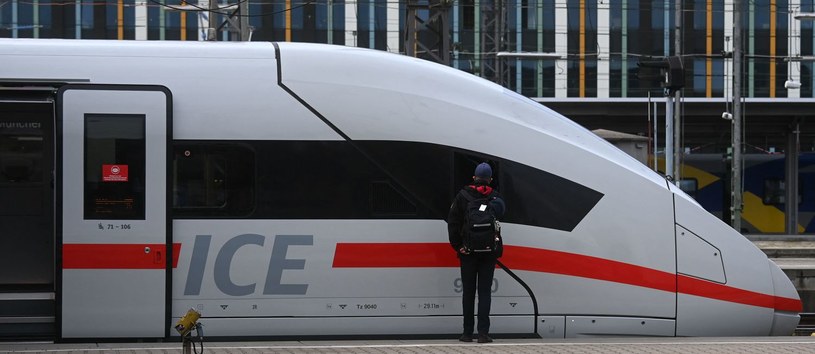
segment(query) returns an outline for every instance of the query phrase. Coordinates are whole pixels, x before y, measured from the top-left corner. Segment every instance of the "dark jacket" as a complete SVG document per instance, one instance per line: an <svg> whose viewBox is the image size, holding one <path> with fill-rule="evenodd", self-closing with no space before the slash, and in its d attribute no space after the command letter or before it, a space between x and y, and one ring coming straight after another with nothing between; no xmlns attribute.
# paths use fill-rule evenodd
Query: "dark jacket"
<svg viewBox="0 0 815 354"><path fill-rule="evenodd" d="M450 208L447 220L449 241L454 250L458 251L462 246L462 231L468 200L458 192ZM476 180L474 184L465 186L462 190L474 197L481 198L484 196L490 196L490 205L496 213L496 217L501 218L506 210L505 204L498 191L490 187L485 181Z"/></svg>

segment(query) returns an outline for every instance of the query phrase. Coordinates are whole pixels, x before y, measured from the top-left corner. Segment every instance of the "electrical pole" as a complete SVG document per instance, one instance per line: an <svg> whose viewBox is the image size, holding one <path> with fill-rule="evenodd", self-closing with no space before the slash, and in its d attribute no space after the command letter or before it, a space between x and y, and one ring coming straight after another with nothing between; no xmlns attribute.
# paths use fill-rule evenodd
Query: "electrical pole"
<svg viewBox="0 0 815 354"><path fill-rule="evenodd" d="M734 34L733 57L733 97L732 134L731 189L731 225L737 232L741 232L742 192L742 153L742 140L741 142L742 128L741 95L742 79L742 1L734 1Z"/></svg>
<svg viewBox="0 0 815 354"><path fill-rule="evenodd" d="M681 89L677 89L674 94L674 106L673 115L674 125L673 134L674 132L673 141L674 146L673 151L675 155L673 159L673 172L674 184L679 185L681 177L681 162L683 154L681 141L682 133L681 116ZM683 18L682 13L682 0L676 0L675 5L675 42L674 55L681 59L682 45L682 36L681 27Z"/></svg>
<svg viewBox="0 0 815 354"><path fill-rule="evenodd" d="M675 147L674 140L674 105L672 92L667 88L665 88L666 106L666 119L665 126L666 124L665 135L665 176L671 181L675 183L674 160L675 155L674 148Z"/></svg>

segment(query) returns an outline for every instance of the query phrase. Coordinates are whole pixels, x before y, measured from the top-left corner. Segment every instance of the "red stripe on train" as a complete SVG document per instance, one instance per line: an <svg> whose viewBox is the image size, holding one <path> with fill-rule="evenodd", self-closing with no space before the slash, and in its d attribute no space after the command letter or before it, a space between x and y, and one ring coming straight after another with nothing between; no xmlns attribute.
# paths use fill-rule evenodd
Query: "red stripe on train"
<svg viewBox="0 0 815 354"><path fill-rule="evenodd" d="M64 244L62 248L63 269L164 269L166 265L166 244ZM173 268L177 268L181 244L173 243ZM149 252L145 252L146 248L150 248Z"/></svg>
<svg viewBox="0 0 815 354"><path fill-rule="evenodd" d="M725 301L761 307L770 308L781 311L798 312L802 312L802 302L799 300L775 296L732 287L726 285L692 277L680 274L678 277L679 291L680 293Z"/></svg>
<svg viewBox="0 0 815 354"><path fill-rule="evenodd" d="M750 291L687 276L675 274L622 262L572 253L526 247L506 245L502 261L509 269L559 274L601 280L666 291L785 311L798 312L802 311L802 304L800 300L774 296ZM454 250L446 243L337 243L333 267L338 268L364 268L459 267Z"/></svg>

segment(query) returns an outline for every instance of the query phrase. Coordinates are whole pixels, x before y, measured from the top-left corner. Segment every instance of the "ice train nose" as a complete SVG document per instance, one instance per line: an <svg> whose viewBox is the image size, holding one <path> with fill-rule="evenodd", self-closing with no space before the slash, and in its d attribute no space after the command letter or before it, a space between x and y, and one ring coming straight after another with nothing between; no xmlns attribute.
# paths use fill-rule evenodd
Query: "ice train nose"
<svg viewBox="0 0 815 354"><path fill-rule="evenodd" d="M774 312L772 325L770 335L791 335L800 321L800 313L802 309L802 304L799 296L791 281L781 269L773 261L768 259L769 266L773 284L774 294Z"/></svg>

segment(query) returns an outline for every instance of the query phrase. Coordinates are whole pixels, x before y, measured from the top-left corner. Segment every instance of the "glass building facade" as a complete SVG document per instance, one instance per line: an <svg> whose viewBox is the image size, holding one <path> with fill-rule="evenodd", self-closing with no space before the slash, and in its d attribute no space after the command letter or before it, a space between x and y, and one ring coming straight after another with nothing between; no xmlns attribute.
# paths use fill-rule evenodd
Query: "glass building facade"
<svg viewBox="0 0 815 354"><path fill-rule="evenodd" d="M509 52L541 52L559 56L547 58L504 58L504 86L530 97L644 97L659 87L658 79L641 73L637 63L644 58L675 55L675 0L455 0L447 3L431 0L432 4L446 4L451 27L449 35L452 43L451 66L479 75L486 60L495 60L494 48ZM142 40L200 40L207 35L202 29L210 17L207 0L188 3L182 0L0 0L0 37L19 38L60 38ZM429 4L423 0L247 0L253 41L292 41L339 44L405 53L407 4ZM745 97L814 97L813 61L795 61L788 58L812 56L815 40L812 21L796 21L793 16L799 12L815 12L815 0L753 0L745 2L742 16L745 60ZM730 97L732 59L725 55L733 49L733 0L686 0L681 2L682 12L680 55L686 68L684 97ZM482 33L498 30L498 48L485 45ZM799 90L786 90L785 80L796 80L804 83ZM218 40L228 40L229 34L222 26L218 32ZM501 26L495 27L484 19L501 18ZM211 14L217 23L223 23L225 15ZM419 10L417 17L429 18L428 10ZM430 29L422 29L419 38L428 38ZM221 1L220 6L236 3Z"/></svg>

